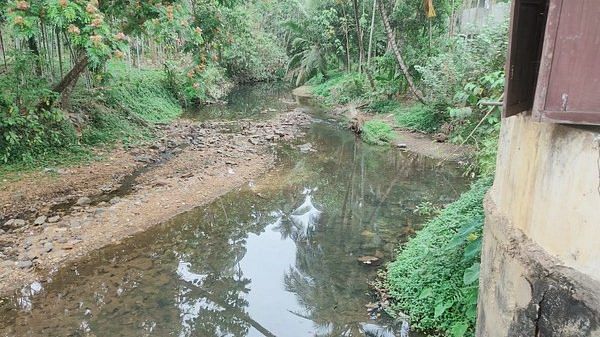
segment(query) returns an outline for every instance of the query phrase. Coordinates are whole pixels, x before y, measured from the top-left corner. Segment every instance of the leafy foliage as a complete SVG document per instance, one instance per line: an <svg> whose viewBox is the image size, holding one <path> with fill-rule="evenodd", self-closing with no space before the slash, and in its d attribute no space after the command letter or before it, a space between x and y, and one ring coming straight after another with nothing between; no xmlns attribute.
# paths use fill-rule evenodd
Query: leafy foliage
<svg viewBox="0 0 600 337"><path fill-rule="evenodd" d="M382 145L389 144L394 138L393 130L391 126L385 122L380 120L371 120L366 122L363 126L362 130L361 137L366 143L377 145Z"/></svg>
<svg viewBox="0 0 600 337"><path fill-rule="evenodd" d="M369 95L368 86L364 77L357 73L330 73L329 76L330 76L329 80L325 81L320 84L313 87L313 93L322 98L329 104L345 104L351 101L363 99Z"/></svg>
<svg viewBox="0 0 600 337"><path fill-rule="evenodd" d="M388 266L387 275L387 283L393 300L392 309L410 315L414 328L434 333L441 332L453 336L473 336L476 316L482 229L484 216L483 207L483 198L492 182L492 178L482 178L473 185L470 190L444 209L441 214L426 224L422 230L412 239L400 249L397 259Z"/></svg>
<svg viewBox="0 0 600 337"><path fill-rule="evenodd" d="M396 117L398 124L409 129L424 132L434 132L444 121L444 116L432 108L421 104L418 104L407 107L402 107L396 110Z"/></svg>

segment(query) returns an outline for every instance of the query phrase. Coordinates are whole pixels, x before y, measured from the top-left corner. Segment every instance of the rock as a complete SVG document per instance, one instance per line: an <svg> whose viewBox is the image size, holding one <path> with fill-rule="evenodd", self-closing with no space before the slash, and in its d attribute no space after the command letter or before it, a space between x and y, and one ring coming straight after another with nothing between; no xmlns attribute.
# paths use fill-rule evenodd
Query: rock
<svg viewBox="0 0 600 337"><path fill-rule="evenodd" d="M56 216L51 217L47 219L47 222L50 223L56 223L60 220L60 216L56 215Z"/></svg>
<svg viewBox="0 0 600 337"><path fill-rule="evenodd" d="M120 202L121 200L121 198L119 197L115 197L111 199L110 199L109 203L113 205L114 205Z"/></svg>
<svg viewBox="0 0 600 337"><path fill-rule="evenodd" d="M87 197L82 197L78 199L76 203L79 206L85 206L91 204L91 199Z"/></svg>
<svg viewBox="0 0 600 337"><path fill-rule="evenodd" d="M377 257L373 256L362 256L357 259L358 261L364 263L362 264L376 266L380 264L381 264L381 259Z"/></svg>
<svg viewBox="0 0 600 337"><path fill-rule="evenodd" d="M25 220L19 219L11 219L4 223L5 224L1 227L6 230L17 229L25 226L26 224Z"/></svg>
<svg viewBox="0 0 600 337"><path fill-rule="evenodd" d="M169 186L169 182L161 179L154 182L153 187L162 187Z"/></svg>
<svg viewBox="0 0 600 337"><path fill-rule="evenodd" d="M21 269L29 269L33 266L33 262L30 260L26 260L24 261L18 261L16 264L17 267Z"/></svg>
<svg viewBox="0 0 600 337"><path fill-rule="evenodd" d="M53 244L49 242L48 242L46 243L45 243L43 247L43 251L47 253L51 252L53 249Z"/></svg>
<svg viewBox="0 0 600 337"><path fill-rule="evenodd" d="M408 147L407 144L402 143L398 143L397 142L396 147L402 149L406 149Z"/></svg>
<svg viewBox="0 0 600 337"><path fill-rule="evenodd" d="M135 161L143 163L153 163L154 161L152 157L148 155L139 155L134 158Z"/></svg>
<svg viewBox="0 0 600 337"><path fill-rule="evenodd" d="M7 221L6 221L3 225L2 227L8 229L13 228L13 226L15 219L11 219Z"/></svg>
<svg viewBox="0 0 600 337"><path fill-rule="evenodd" d="M443 143L447 141L449 136L443 133L439 133L433 136L433 137L436 142Z"/></svg>
<svg viewBox="0 0 600 337"><path fill-rule="evenodd" d="M303 153L316 152L316 151L313 147L311 143L305 143L307 144L300 145L299 148L301 153Z"/></svg>
<svg viewBox="0 0 600 337"><path fill-rule="evenodd" d="M48 218L45 216L41 216L37 218L36 218L34 222L35 227L36 226L40 226L44 224L47 220Z"/></svg>
<svg viewBox="0 0 600 337"><path fill-rule="evenodd" d="M24 241L23 245L24 249L27 249L32 246L33 242L34 241L30 238L26 238Z"/></svg>
<svg viewBox="0 0 600 337"><path fill-rule="evenodd" d="M62 169L52 168L45 168L44 171L46 173L58 174L62 174L66 173L66 171Z"/></svg>
<svg viewBox="0 0 600 337"><path fill-rule="evenodd" d="M80 228L81 226L81 222L80 222L76 220L71 220L69 224L71 228Z"/></svg>

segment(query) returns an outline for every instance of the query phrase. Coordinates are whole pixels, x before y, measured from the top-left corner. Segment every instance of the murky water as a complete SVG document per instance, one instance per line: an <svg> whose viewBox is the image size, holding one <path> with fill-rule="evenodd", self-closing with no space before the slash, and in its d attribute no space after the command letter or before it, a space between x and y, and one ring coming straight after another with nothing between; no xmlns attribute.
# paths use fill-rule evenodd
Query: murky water
<svg viewBox="0 0 600 337"><path fill-rule="evenodd" d="M327 336L400 336L393 322L370 317L365 305L373 300L367 283L376 277L376 267L363 264L356 259L365 256L372 256L388 262L399 242L405 241L423 219L414 213L415 207L425 201L435 204L445 204L457 198L467 185L461 169L450 165L439 167L431 160L397 150L367 146L356 140L353 135L325 122L316 122L301 143L310 143L315 151L302 153L296 144L280 147L278 168L240 190L234 191L211 204L180 216L165 224L128 240L122 244L98 251L75 265L54 275L51 283L35 284L23 290L0 316L0 336L276 336L282 337Z"/></svg>
<svg viewBox="0 0 600 337"><path fill-rule="evenodd" d="M295 102L288 85L281 82L274 83L259 83L242 85L231 92L224 100L228 104L214 104L201 106L190 109L185 113L183 117L202 121L218 119L224 120L255 119L265 119L270 118L280 111L284 110L291 104Z"/></svg>

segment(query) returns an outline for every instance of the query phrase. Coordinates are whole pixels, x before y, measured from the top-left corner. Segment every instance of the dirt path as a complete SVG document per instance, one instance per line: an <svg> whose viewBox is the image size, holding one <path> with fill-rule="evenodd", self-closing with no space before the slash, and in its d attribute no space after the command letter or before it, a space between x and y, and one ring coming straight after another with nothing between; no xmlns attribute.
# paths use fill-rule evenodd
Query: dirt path
<svg viewBox="0 0 600 337"><path fill-rule="evenodd" d="M0 204L2 208L2 233L0 237L0 295L9 295L27 283L49 280L52 273L69 262L107 245L117 243L125 238L163 222L181 213L206 203L258 177L273 166L275 158L270 148L276 142L290 140L303 135L302 128L311 122L311 117L297 109L282 114L268 122L253 122L247 121L198 123L182 121L163 127L164 138L149 146L128 151L116 150L108 155L108 159L69 169L25 174L19 181L4 182L0 189Z"/></svg>

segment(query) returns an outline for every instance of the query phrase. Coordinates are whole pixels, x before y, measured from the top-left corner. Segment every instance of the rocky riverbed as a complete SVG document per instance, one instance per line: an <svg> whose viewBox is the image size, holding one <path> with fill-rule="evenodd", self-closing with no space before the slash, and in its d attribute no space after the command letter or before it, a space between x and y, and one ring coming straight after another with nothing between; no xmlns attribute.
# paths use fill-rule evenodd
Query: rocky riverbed
<svg viewBox="0 0 600 337"><path fill-rule="evenodd" d="M120 148L102 154L105 159L76 167L62 169L48 168L43 171L21 175L18 180L2 181L0 187L0 259L0 294L8 294L24 285L37 280L47 280L62 266L101 247L118 242L127 237L161 223L180 213L209 202L231 190L253 180L268 170L274 163L275 158L271 147L280 142L289 141L303 135L303 127L311 123L311 117L299 108L292 108L269 121L253 121L249 120L203 123L184 120L158 127L162 136L153 143L129 149Z"/></svg>

